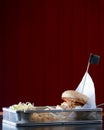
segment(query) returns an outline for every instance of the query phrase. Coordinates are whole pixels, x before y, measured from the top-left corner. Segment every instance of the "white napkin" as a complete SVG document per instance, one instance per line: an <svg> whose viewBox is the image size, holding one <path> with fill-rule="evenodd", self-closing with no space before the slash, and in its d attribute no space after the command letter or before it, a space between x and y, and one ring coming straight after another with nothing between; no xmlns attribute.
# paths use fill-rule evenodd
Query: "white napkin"
<svg viewBox="0 0 104 130"><path fill-rule="evenodd" d="M86 104L81 108L89 108L93 109L96 108L95 92L94 82L93 81L91 77L88 72L85 72L84 76L83 77L76 90L77 91L83 94L84 94L89 97L89 99L87 103L88 104Z"/></svg>

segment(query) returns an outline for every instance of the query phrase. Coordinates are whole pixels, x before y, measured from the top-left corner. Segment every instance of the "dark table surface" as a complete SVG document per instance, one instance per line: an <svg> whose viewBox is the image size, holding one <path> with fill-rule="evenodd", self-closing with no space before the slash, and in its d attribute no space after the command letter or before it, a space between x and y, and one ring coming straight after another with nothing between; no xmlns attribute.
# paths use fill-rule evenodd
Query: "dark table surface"
<svg viewBox="0 0 104 130"><path fill-rule="evenodd" d="M0 130L104 130L104 121L103 123L93 124L86 124L72 125L59 125L45 126L39 126L25 127L17 127L5 124L2 123L2 117L0 117Z"/></svg>

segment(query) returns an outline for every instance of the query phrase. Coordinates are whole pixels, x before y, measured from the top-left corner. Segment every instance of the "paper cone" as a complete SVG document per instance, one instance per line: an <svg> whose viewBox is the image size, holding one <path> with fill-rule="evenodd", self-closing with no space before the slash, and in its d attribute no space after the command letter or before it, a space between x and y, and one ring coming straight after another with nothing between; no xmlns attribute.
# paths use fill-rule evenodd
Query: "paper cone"
<svg viewBox="0 0 104 130"><path fill-rule="evenodd" d="M83 77L76 90L77 91L83 94L84 94L89 97L88 103L83 106L82 108L96 108L95 94L95 90L94 83L89 73L87 72L86 71Z"/></svg>

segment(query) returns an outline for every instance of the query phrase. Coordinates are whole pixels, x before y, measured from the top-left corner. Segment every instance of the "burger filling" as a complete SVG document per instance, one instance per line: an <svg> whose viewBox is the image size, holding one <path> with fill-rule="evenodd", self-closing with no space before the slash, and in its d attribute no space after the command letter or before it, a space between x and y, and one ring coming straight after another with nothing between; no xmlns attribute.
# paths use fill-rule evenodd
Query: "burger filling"
<svg viewBox="0 0 104 130"><path fill-rule="evenodd" d="M61 103L61 107L64 109L70 109L74 108L78 106L82 106L85 105L81 103L76 101L75 99L71 99L69 100L69 99L65 101L66 102Z"/></svg>

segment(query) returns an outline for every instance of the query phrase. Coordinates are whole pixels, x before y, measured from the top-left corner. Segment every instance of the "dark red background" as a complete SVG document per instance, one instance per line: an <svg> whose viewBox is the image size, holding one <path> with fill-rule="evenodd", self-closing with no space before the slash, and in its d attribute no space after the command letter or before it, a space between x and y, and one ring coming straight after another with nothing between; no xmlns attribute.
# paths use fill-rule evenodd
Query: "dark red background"
<svg viewBox="0 0 104 130"><path fill-rule="evenodd" d="M81 80L86 70L89 54L92 53L100 55L101 57L99 65L91 65L89 72L95 84L96 94L96 100L97 104L104 102L104 96L103 92L104 84L104 0L2 0L0 3L0 109L5 106L8 106L20 102L26 102L28 101L33 103L36 105L56 105L63 101L61 99L61 94L64 90L71 89L75 89Z"/></svg>

